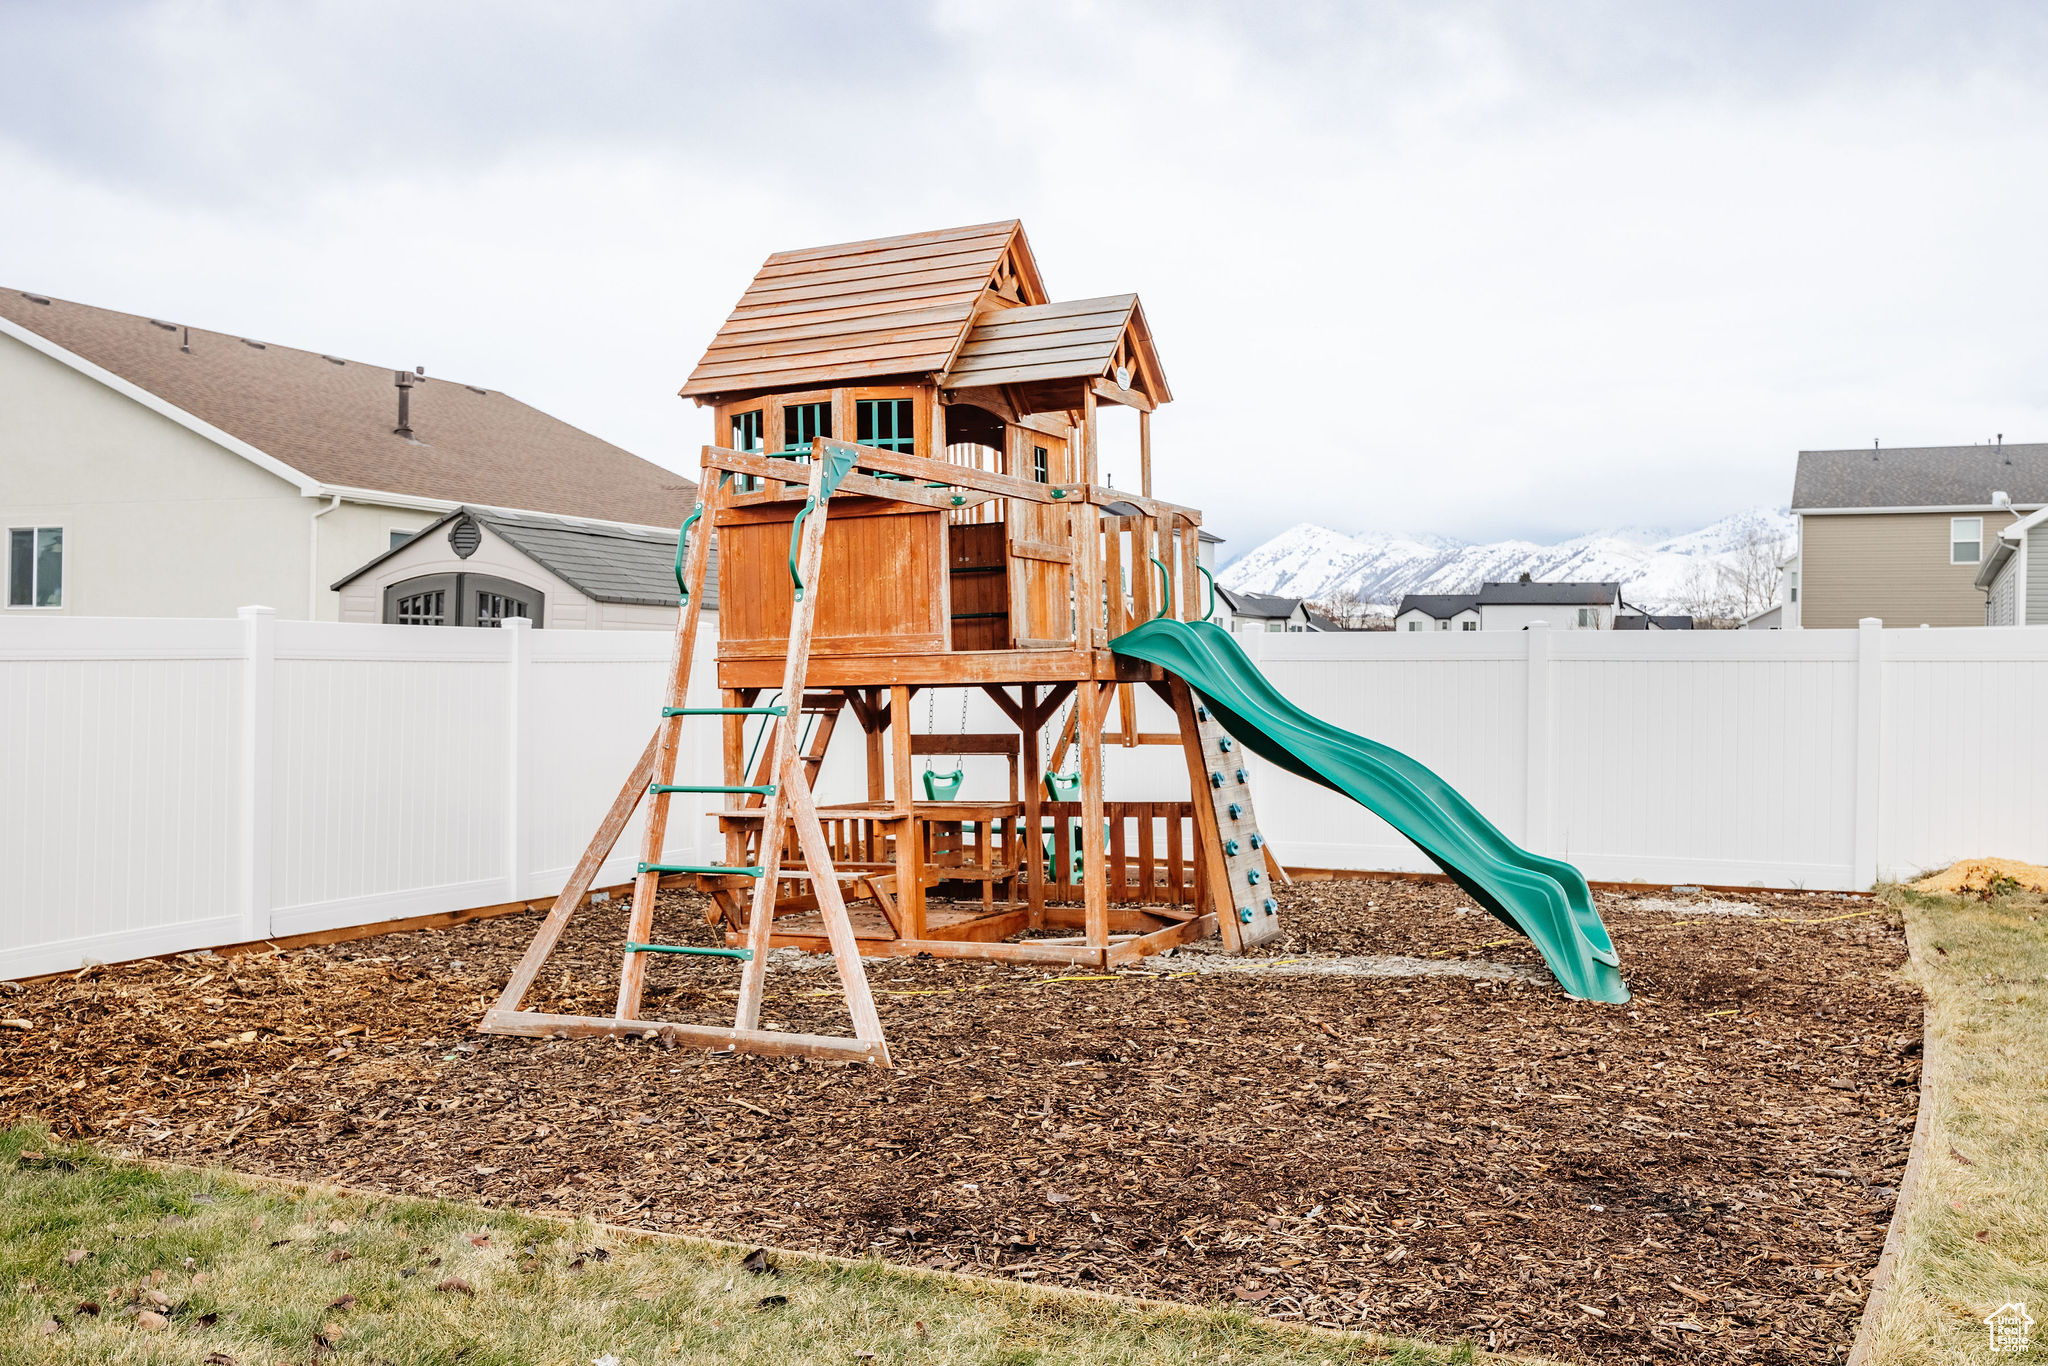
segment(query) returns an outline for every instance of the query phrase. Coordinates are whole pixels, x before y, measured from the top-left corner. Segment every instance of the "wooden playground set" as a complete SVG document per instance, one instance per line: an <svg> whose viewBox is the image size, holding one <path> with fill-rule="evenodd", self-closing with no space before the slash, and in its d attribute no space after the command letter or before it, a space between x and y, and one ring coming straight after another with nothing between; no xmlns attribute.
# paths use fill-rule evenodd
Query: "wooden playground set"
<svg viewBox="0 0 2048 1366"><path fill-rule="evenodd" d="M757 1052L889 1060L860 957L914 955L1110 968L1214 934L1240 954L1278 938L1280 867L1254 816L1246 751L1363 804L1413 841L1494 916L1534 941L1568 995L1616 1003L1629 999L1613 945L1576 867L1515 845L1453 787L1414 759L1303 711L1272 686L1227 632L1207 623L1215 591L1199 558L1200 512L1153 497L1150 414L1172 397L1136 295L1050 303L1020 224L1004 223L775 254L762 267L681 392L713 410L714 444L703 449L701 499L678 538L677 581L683 597L663 706L645 750L482 1029L530 1036L649 1035ZM642 799L649 799L614 1015L573 1017L521 1009L523 998ZM854 1029L851 1039L762 1029L759 1018L768 951L781 946L833 954ZM723 955L742 960L736 1019L729 1029L640 1018L649 954ZM1179 745L1190 781L1187 801L1107 802L1104 745ZM661 861L672 797L719 795L724 862L688 866ZM1016 729L984 734L913 734L913 698L934 688L984 692ZM654 942L657 890L685 884L708 894L725 947ZM866 800L821 805L812 793L833 734L848 713L866 736ZM1137 493L1108 487L1097 457L1105 404L1136 410L1141 474ZM717 541L719 706L689 705L690 673ZM961 799L961 771L913 773L916 756L1001 755L1010 765L1006 799ZM716 721L723 729L723 781L709 786L675 782L683 726ZM1174 731L1140 731L1138 688L1171 706ZM748 721L766 730L758 763L747 754ZM935 905L929 891L969 887Z"/></svg>
<svg viewBox="0 0 2048 1366"><path fill-rule="evenodd" d="M1286 879L1255 821L1242 753L1180 678L1109 649L1110 641L1148 619L1201 620L1214 606L1199 555L1200 512L1153 497L1150 414L1172 396L1136 295L1051 303L1020 223L1008 222L776 254L766 261L681 392L712 410L714 443L703 448L700 504L683 526L676 573L683 597L663 706L646 748L482 1029L538 1036L648 1035L764 1053L889 1061L860 957L927 954L1106 969L1213 934L1241 952L1279 934L1273 885ZM582 1018L521 1010L521 1001L642 799L649 802L614 1015ZM853 1038L792 1034L758 1027L768 950L781 946L832 953L846 994ZM738 1008L731 1029L640 1019L647 954L717 954L742 960ZM1186 755L1191 797L1181 802L1107 802L1103 746L1180 745ZM725 861L703 866L661 862L672 796L719 794ZM951 735L912 733L913 698L937 688L979 690L1001 709L1015 731ZM668 885L708 893L727 948L654 943L656 891ZM866 737L867 800L820 806L811 793L830 741L849 714ZM1097 457L1103 405L1136 410L1142 473L1137 493L1104 486ZM718 707L690 707L687 694L715 540L719 600ZM1007 800L959 800L960 772L915 774L916 757L975 754L1009 760ZM715 723L723 728L724 781L711 787L675 781L682 728ZM1173 707L1177 731L1141 733L1134 689L1144 687ZM750 772L745 731L750 719L768 729ZM972 889L935 907L927 895L943 883Z"/></svg>

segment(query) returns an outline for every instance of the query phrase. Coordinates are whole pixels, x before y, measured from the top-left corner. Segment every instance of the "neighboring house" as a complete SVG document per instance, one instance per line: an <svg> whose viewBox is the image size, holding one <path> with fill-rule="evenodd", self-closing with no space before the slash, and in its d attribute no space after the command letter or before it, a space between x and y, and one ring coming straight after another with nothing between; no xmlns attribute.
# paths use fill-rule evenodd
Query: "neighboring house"
<svg viewBox="0 0 2048 1366"><path fill-rule="evenodd" d="M336 619L341 603L329 585L453 510L526 510L599 530L673 534L695 499L695 483L493 390L6 289L0 296L0 524L8 538L5 611L134 616L225 616L248 604L268 605L284 618Z"/></svg>
<svg viewBox="0 0 2048 1366"><path fill-rule="evenodd" d="M1691 618L1645 616L1624 602L1618 582L1535 582L1526 574L1517 582L1487 582L1473 594L1410 594L1403 597L1396 616L1396 631L1441 630L1521 630L1538 621L1557 629L1691 629ZM1623 624L1632 615L1640 620Z"/></svg>
<svg viewBox="0 0 2048 1366"><path fill-rule="evenodd" d="M1395 631L1461 630L1474 631L1481 629L1481 622L1477 594L1409 594L1402 597L1395 619Z"/></svg>
<svg viewBox="0 0 2048 1366"><path fill-rule="evenodd" d="M1795 552L1779 564L1779 579L1776 602L1746 618L1741 622L1741 629L1759 630L1796 629L1800 626L1800 556Z"/></svg>
<svg viewBox="0 0 2048 1366"><path fill-rule="evenodd" d="M1890 626L1977 626L1986 620L1985 600L1976 578L1996 540L2021 515L2048 505L2048 444L2003 444L1799 452L1791 510L1799 520L1798 611L1782 624L1810 628L1851 628L1862 618L1876 617Z"/></svg>
<svg viewBox="0 0 2048 1366"><path fill-rule="evenodd" d="M523 617L546 629L674 629L679 598L674 570L677 548L675 533L606 527L535 515L464 507L448 514L333 584L343 621L456 626L496 626L506 617ZM717 611L717 557L714 549L707 575L704 610Z"/></svg>
<svg viewBox="0 0 2048 1366"><path fill-rule="evenodd" d="M1215 619L1227 629L1233 631L1296 632L1332 630L1330 625L1318 625L1303 599L1230 590L1218 587L1217 594L1219 601Z"/></svg>
<svg viewBox="0 0 2048 1366"><path fill-rule="evenodd" d="M1985 593L1984 624L1993 626L2048 625L2048 508L2038 510L2001 529L1973 584Z"/></svg>
<svg viewBox="0 0 2048 1366"><path fill-rule="evenodd" d="M1521 630L1537 620L1561 629L1691 630L1695 624L1690 616L1645 614L1623 601L1619 583L1534 582L1526 575L1517 582L1486 582L1476 594L1408 594L1402 598L1395 620L1396 631L1459 630Z"/></svg>

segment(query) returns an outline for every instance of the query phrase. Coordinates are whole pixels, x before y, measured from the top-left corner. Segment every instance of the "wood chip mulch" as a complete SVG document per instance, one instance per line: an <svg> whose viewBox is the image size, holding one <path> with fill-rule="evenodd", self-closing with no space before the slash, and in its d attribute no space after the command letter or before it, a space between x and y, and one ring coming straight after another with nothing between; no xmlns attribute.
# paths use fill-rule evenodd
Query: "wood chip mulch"
<svg viewBox="0 0 2048 1366"><path fill-rule="evenodd" d="M1247 1308L1274 1317L1603 1362L1813 1362L1837 1358L1852 1338L1890 1212L1917 1102L1920 999L1899 977L1904 941L1890 914L1867 899L1753 893L1746 915L1667 893L1599 897L1636 999L1625 1008L1571 1002L1546 980L1185 973L1191 953L1111 975L924 960L870 962L897 1069L729 1058L655 1044L486 1038L471 1030L539 921L535 914L235 960L196 954L0 990L0 1013L31 1025L0 1030L0 1121L39 1117L58 1131L157 1157L403 1193L478 1200L760 1243ZM1282 900L1290 936L1269 959L1369 954L1536 965L1533 951L1443 883L1338 881L1300 884ZM528 1004L607 1014L614 989L622 913L599 906L574 923ZM728 1022L737 968L726 960L664 959L651 968L650 1017ZM845 1032L833 974L775 966L764 1019L786 1028ZM693 898L676 897L661 926L671 942L713 942Z"/></svg>

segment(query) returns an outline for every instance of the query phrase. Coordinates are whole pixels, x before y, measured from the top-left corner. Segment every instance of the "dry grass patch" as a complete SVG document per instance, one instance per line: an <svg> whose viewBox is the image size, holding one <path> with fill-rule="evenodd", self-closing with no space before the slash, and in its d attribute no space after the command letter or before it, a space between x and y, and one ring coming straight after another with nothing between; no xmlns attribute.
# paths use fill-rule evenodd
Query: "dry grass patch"
<svg viewBox="0 0 2048 1366"><path fill-rule="evenodd" d="M737 1250L442 1202L384 1198L132 1165L20 1126L0 1133L0 1334L6 1362L29 1366L115 1362L269 1366L286 1362L567 1366L614 1358L619 1366L710 1361L765 1363L1296 1363L1381 1363L1432 1366L1489 1359L1465 1346L1441 1348L1288 1329L1232 1311L1150 1308L860 1263L775 1255L770 1270L751 1270Z"/></svg>
<svg viewBox="0 0 2048 1366"><path fill-rule="evenodd" d="M1926 1082L1933 1097L1917 1191L1904 1223L1894 1286L1873 1328L1868 1365L2048 1361L2048 897L2020 894L1978 900L1895 889L1890 895L1905 911L1916 967L1929 1001ZM2036 1322L2028 1352L1990 1357L1983 1318L2008 1302L2024 1302Z"/></svg>

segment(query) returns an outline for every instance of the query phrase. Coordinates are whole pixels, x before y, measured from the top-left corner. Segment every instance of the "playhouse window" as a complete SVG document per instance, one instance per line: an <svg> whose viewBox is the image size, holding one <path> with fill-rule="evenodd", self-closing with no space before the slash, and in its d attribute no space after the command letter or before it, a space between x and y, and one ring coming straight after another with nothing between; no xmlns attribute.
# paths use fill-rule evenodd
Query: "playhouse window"
<svg viewBox="0 0 2048 1366"><path fill-rule="evenodd" d="M764 445L762 409L731 414L729 422L729 439L731 449L746 452L762 452ZM738 476L736 481L739 492L752 492L761 486L762 481L756 476Z"/></svg>
<svg viewBox="0 0 2048 1366"><path fill-rule="evenodd" d="M856 401L856 443L908 454L915 454L914 417L913 401L909 399L865 399Z"/></svg>
<svg viewBox="0 0 2048 1366"><path fill-rule="evenodd" d="M1050 482L1050 464L1048 447L1033 445L1032 468L1034 481L1045 485Z"/></svg>
<svg viewBox="0 0 2048 1366"><path fill-rule="evenodd" d="M51 527L15 528L9 530L9 567L8 606L54 608L62 606L63 529Z"/></svg>
<svg viewBox="0 0 2048 1366"><path fill-rule="evenodd" d="M830 401L788 405L783 410L784 428L783 453L808 456L811 442L819 437L829 439L833 436Z"/></svg>

